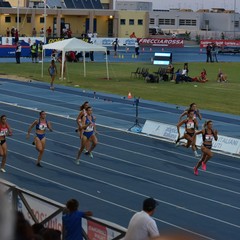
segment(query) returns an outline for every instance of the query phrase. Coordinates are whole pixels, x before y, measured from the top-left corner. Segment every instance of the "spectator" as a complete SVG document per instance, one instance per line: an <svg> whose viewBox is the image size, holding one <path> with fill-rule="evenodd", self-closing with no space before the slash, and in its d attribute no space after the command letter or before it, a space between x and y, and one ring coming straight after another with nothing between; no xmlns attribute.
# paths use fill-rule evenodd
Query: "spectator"
<svg viewBox="0 0 240 240"><path fill-rule="evenodd" d="M206 68L205 70L204 68L200 74L201 75L193 78L192 79L193 82L197 82L204 83L208 81L207 76Z"/></svg>
<svg viewBox="0 0 240 240"><path fill-rule="evenodd" d="M68 29L67 30L67 36L68 38L72 38L72 32L70 28Z"/></svg>
<svg viewBox="0 0 240 240"><path fill-rule="evenodd" d="M174 78L174 66L171 64L169 64L167 68L167 73L170 74L170 80L173 80Z"/></svg>
<svg viewBox="0 0 240 240"><path fill-rule="evenodd" d="M42 62L43 46L43 42L41 41L40 41L37 47L38 52L38 56L39 62Z"/></svg>
<svg viewBox="0 0 240 240"><path fill-rule="evenodd" d="M20 42L17 43L16 52L16 63L19 64L20 64L21 51L21 47Z"/></svg>
<svg viewBox="0 0 240 240"><path fill-rule="evenodd" d="M151 216L154 214L156 206L158 205L155 199L151 198L144 199L142 211L135 213L131 220L130 220L127 232L125 236L125 240L148 240L150 236L151 237L155 237L159 235L159 232L155 221Z"/></svg>
<svg viewBox="0 0 240 240"><path fill-rule="evenodd" d="M51 37L52 33L52 30L50 26L49 27L46 31L47 35L47 37Z"/></svg>
<svg viewBox="0 0 240 240"><path fill-rule="evenodd" d="M183 68L185 71L185 75L188 76L189 72L188 63L184 63L184 67Z"/></svg>
<svg viewBox="0 0 240 240"><path fill-rule="evenodd" d="M92 32L89 31L87 34L87 37L91 39L93 36Z"/></svg>
<svg viewBox="0 0 240 240"><path fill-rule="evenodd" d="M15 27L12 27L11 30L11 37L15 37Z"/></svg>
<svg viewBox="0 0 240 240"><path fill-rule="evenodd" d="M188 76L189 69L188 68L188 63L184 63L184 67L181 72L180 69L177 70L176 75L175 83L178 84L181 80L181 82L185 81L186 82L192 81L193 80L189 77Z"/></svg>
<svg viewBox="0 0 240 240"><path fill-rule="evenodd" d="M64 237L65 240L81 240L83 239L82 226L82 217L91 216L92 216L92 212L91 211L83 212L78 210L79 204L77 200L75 199L70 199L66 204L66 211L63 215L62 217Z"/></svg>
<svg viewBox="0 0 240 240"><path fill-rule="evenodd" d="M130 38L136 38L135 32L133 32L130 36Z"/></svg>
<svg viewBox="0 0 240 240"><path fill-rule="evenodd" d="M203 69L201 73L200 72L199 82L201 82L205 83L207 80L208 82L206 69Z"/></svg>
<svg viewBox="0 0 240 240"><path fill-rule="evenodd" d="M139 42L136 38L135 45L135 53L137 57L139 54Z"/></svg>
<svg viewBox="0 0 240 240"><path fill-rule="evenodd" d="M223 73L221 69L220 68L217 76L217 81L220 82L226 82L227 80L227 75Z"/></svg>
<svg viewBox="0 0 240 240"><path fill-rule="evenodd" d="M89 54L91 63L92 62L94 62L94 51L90 51ZM91 38L88 38L88 43L93 44L93 40L92 42Z"/></svg>
<svg viewBox="0 0 240 240"><path fill-rule="evenodd" d="M215 59L216 62L218 62L217 55L217 48L216 50L217 46L216 43L212 43L211 50L212 57L212 61L213 63Z"/></svg>
<svg viewBox="0 0 240 240"><path fill-rule="evenodd" d="M52 60L56 61L57 59L57 50L53 49L51 55L51 60Z"/></svg>
<svg viewBox="0 0 240 240"><path fill-rule="evenodd" d="M212 56L211 51L212 47L211 47L210 43L209 43L206 48L206 52L207 58L206 62L210 62L208 61L212 62Z"/></svg>
<svg viewBox="0 0 240 240"><path fill-rule="evenodd" d="M15 238L13 239L18 240L30 240L34 239L34 234L30 224L29 223L25 218L22 212L18 212L16 213L16 217Z"/></svg>
<svg viewBox="0 0 240 240"><path fill-rule="evenodd" d="M32 63L35 63L33 62L37 63L37 50L38 52L36 42L34 42L32 46L31 44L31 51L32 59Z"/></svg>
<svg viewBox="0 0 240 240"><path fill-rule="evenodd" d="M41 28L40 33L40 37L44 37L44 30L45 29Z"/></svg>
<svg viewBox="0 0 240 240"><path fill-rule="evenodd" d="M119 46L119 41L117 37L113 42L112 44L114 49L114 55L116 58L117 54L117 50Z"/></svg>
<svg viewBox="0 0 240 240"><path fill-rule="evenodd" d="M225 38L225 36L223 32L221 34L221 39L224 40Z"/></svg>
<svg viewBox="0 0 240 240"><path fill-rule="evenodd" d="M7 26L6 33L6 37L10 37L10 31L8 27Z"/></svg>
<svg viewBox="0 0 240 240"><path fill-rule="evenodd" d="M32 33L32 37L36 37L37 35L37 33L36 28L33 28Z"/></svg>

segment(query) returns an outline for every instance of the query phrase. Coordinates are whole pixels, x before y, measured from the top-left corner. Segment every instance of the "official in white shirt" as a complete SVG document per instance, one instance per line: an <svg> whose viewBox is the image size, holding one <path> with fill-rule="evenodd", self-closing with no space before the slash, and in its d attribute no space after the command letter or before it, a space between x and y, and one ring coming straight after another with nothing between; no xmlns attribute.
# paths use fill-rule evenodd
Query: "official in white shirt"
<svg viewBox="0 0 240 240"><path fill-rule="evenodd" d="M158 204L155 199L151 198L144 199L142 211L138 212L134 214L129 223L128 229L124 239L127 240L147 240L150 238L159 236L159 231L156 224L155 220L151 217L154 214L156 207Z"/></svg>
<svg viewBox="0 0 240 240"><path fill-rule="evenodd" d="M21 52L21 46L19 42L18 41L16 48L16 63L19 64L20 64Z"/></svg>

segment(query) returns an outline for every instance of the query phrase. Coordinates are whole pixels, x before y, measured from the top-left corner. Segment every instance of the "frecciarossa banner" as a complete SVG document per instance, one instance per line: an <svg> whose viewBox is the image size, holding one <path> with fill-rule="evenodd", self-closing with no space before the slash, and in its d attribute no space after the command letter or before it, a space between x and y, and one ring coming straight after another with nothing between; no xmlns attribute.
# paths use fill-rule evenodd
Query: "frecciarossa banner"
<svg viewBox="0 0 240 240"><path fill-rule="evenodd" d="M140 45L151 46L169 47L172 48L180 48L184 47L184 40L182 39L170 39L152 38L138 38L139 43Z"/></svg>

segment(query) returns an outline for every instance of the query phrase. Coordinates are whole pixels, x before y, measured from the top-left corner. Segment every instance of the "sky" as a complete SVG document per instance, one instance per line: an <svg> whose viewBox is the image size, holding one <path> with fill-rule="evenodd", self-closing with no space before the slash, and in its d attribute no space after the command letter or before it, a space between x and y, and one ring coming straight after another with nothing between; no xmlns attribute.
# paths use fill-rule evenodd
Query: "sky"
<svg viewBox="0 0 240 240"><path fill-rule="evenodd" d="M234 8L234 3L236 3L236 12L240 12L240 0L166 0L137 0L137 1L148 2L152 2L153 4L153 8L156 9L160 9L179 8L185 8L189 9L189 8L195 11L199 9L221 8L224 8L228 10L233 10ZM136 0L118 0L121 1L134 1Z"/></svg>

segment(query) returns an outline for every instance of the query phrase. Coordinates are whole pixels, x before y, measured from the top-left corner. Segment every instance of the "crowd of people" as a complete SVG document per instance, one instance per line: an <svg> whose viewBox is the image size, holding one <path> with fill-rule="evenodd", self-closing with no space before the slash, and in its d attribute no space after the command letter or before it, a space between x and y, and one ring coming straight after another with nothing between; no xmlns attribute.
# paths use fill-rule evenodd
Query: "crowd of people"
<svg viewBox="0 0 240 240"><path fill-rule="evenodd" d="M190 82L205 83L209 81L207 74L207 72L205 68L203 68L199 75L194 77L190 77L189 74L189 68L188 63L184 63L183 69L178 69L172 76L172 77L171 81L177 84L185 82ZM224 73L220 68L217 74L217 82L218 82L222 83L227 82L227 75L228 74ZM171 66L172 66L172 64L168 65Z"/></svg>

